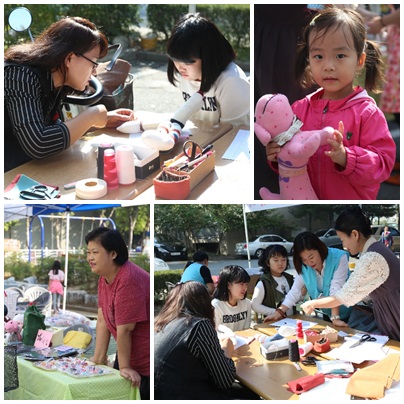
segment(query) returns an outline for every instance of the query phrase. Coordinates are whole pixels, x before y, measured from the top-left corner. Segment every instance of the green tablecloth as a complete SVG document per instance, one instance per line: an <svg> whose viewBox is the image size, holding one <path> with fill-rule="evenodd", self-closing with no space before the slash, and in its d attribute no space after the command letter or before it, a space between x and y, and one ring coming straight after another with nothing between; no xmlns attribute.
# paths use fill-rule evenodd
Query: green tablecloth
<svg viewBox="0 0 404 404"><path fill-rule="evenodd" d="M113 370L113 374L102 376L83 378L76 378L58 371L47 371L34 367L32 363L18 357L18 364L19 388L3 394L6 400L129 400L140 399L139 389L132 387L129 381L121 377L118 371Z"/></svg>

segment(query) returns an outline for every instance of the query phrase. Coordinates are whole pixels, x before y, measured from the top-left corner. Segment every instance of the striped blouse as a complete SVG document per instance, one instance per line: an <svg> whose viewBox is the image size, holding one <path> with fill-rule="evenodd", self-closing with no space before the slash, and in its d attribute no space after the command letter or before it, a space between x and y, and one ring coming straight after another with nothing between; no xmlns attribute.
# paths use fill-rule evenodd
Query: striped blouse
<svg viewBox="0 0 404 404"><path fill-rule="evenodd" d="M46 72L46 81L41 79L30 67L19 65L12 65L5 68L4 77L4 95L6 116L12 128L12 134L9 129L5 134L5 153L6 171L11 169L10 165L17 166L31 159L40 159L55 154L68 148L70 144L70 134L66 125L53 115L60 110L61 94L56 94L51 91L52 81L50 72ZM47 89L42 87L45 83L50 90L46 93ZM14 136L18 142L10 138Z"/></svg>
<svg viewBox="0 0 404 404"><path fill-rule="evenodd" d="M218 341L217 333L209 320L197 322L191 333L188 344L188 349L192 355L201 360L211 375L216 386L221 389L225 390L231 387L236 375L236 369L233 360L225 356Z"/></svg>

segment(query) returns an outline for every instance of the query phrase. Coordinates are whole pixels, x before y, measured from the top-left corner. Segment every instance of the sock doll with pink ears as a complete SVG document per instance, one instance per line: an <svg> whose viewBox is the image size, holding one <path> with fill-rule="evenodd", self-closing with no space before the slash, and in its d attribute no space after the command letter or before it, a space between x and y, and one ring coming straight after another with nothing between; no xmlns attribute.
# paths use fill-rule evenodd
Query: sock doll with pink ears
<svg viewBox="0 0 404 404"><path fill-rule="evenodd" d="M266 94L259 99L256 106L254 130L257 137L264 146L272 141L283 147L278 154L278 162L280 194L274 194L266 188L261 188L259 192L261 197L266 200L317 200L318 198L311 184L307 171L307 164L310 158L316 151L320 145L326 144L326 140L333 137L334 129L326 126L323 130L299 131L303 124L294 114L286 96L282 94Z"/></svg>

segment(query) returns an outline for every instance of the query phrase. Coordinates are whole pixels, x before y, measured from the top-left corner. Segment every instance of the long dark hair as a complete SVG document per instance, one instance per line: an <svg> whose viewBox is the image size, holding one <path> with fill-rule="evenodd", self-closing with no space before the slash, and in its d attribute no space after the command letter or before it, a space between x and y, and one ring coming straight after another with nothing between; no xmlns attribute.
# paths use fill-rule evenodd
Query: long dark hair
<svg viewBox="0 0 404 404"><path fill-rule="evenodd" d="M178 21L173 30L167 44L167 53L169 57L167 72L168 79L172 85L176 85L178 72L172 59L186 63L192 63L197 59L201 59L202 69L201 85L200 90L204 93L209 90L223 71L236 57L234 50L228 41L219 30L214 23L203 17L199 13L195 14L190 13L185 15Z"/></svg>
<svg viewBox="0 0 404 404"><path fill-rule="evenodd" d="M39 35L34 42L29 42L10 47L5 53L5 61L50 69L52 71L60 70L63 77L63 82L65 82L67 77L67 70L65 64L66 57L72 53L79 54L83 54L89 51L98 45L100 48L100 58L104 57L108 51L108 42L104 34L98 30L94 24L85 18L77 17L66 17L54 23Z"/></svg>
<svg viewBox="0 0 404 404"><path fill-rule="evenodd" d="M318 13L306 27L302 36L303 40L298 46L296 62L296 77L303 87L308 88L314 83L309 66L309 36L311 32L315 31L317 38L321 37L332 31L341 30L346 26L352 37L354 46L358 59L361 55L363 51L366 53L365 69L366 73L365 82L365 88L370 91L378 92L380 86L384 80L384 76L383 72L384 64L379 47L376 43L367 39L366 28L362 17L356 12L350 9L340 9L336 7L328 7Z"/></svg>
<svg viewBox="0 0 404 404"><path fill-rule="evenodd" d="M300 255L304 250L317 250L319 253L322 260L324 261L328 255L328 248L314 233L306 231L307 232L303 232L296 236L293 247L293 260L295 268L298 274L302 274L302 266L303 264Z"/></svg>
<svg viewBox="0 0 404 404"><path fill-rule="evenodd" d="M288 268L289 264L288 258L288 254L286 249L284 246L277 244L274 245L271 245L266 248L264 252L261 256L258 261L258 265L262 267L262 272L265 273L270 273L270 267L268 263L268 260L273 257L279 256L287 258L287 262L285 270Z"/></svg>
<svg viewBox="0 0 404 404"><path fill-rule="evenodd" d="M353 230L357 230L359 232L368 239L372 233L370 217L357 205L348 207L343 211L341 213L336 220L334 228L338 231L344 232L347 236L350 236Z"/></svg>
<svg viewBox="0 0 404 404"><path fill-rule="evenodd" d="M187 282L177 284L169 293L165 303L159 314L155 318L154 328L155 332L161 331L167 324L178 318L189 318L196 317L209 319L214 327L214 310L211 302L211 298L205 286L201 283L193 281L189 281Z"/></svg>
<svg viewBox="0 0 404 404"><path fill-rule="evenodd" d="M225 267L220 271L217 287L214 293L213 297L219 300L224 301L229 301L230 298L228 286L229 283L250 283L250 276L245 269L240 266L236 265L230 265Z"/></svg>
<svg viewBox="0 0 404 404"><path fill-rule="evenodd" d="M54 275L57 275L60 269L61 269L61 265L60 261L56 260L55 260L52 265L51 270L52 270Z"/></svg>

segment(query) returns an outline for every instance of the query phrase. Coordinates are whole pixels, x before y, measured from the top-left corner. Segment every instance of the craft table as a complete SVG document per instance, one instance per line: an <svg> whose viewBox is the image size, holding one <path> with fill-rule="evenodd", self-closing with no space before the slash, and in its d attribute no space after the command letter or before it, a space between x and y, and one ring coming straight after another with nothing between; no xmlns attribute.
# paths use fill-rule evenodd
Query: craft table
<svg viewBox="0 0 404 404"><path fill-rule="evenodd" d="M220 202L224 197L224 202L241 203L245 200L245 195L252 195L253 191L252 187L253 183L251 175L250 166L249 162L245 161L232 160L224 159L223 156L235 138L239 130L250 130L245 126L241 126L232 129L213 143L215 152L215 169L208 174L199 184L192 189L186 200L197 200L201 202ZM152 186L140 196L140 200L149 201L154 199L159 200L164 200L155 196L154 186Z"/></svg>
<svg viewBox="0 0 404 404"><path fill-rule="evenodd" d="M287 383L301 377L317 373L317 367L300 364L302 370L298 371L287 356L274 360L267 360L260 354L260 345L259 341L255 340L249 345L245 345L234 351L233 358L236 364L237 378L240 382L265 399L278 400L296 400L300 397L287 389ZM256 335L258 331L270 335L276 335L276 329L268 323L256 325L255 330L250 329L237 332L238 335L251 337ZM320 328L328 325L337 330L341 330L350 333L361 332L344 327L336 327L318 318L314 318L300 315L295 315L293 318L319 323L315 326ZM400 343L397 341L388 340L390 341L385 345L400 350ZM330 344L333 347L337 347L343 343L341 336L338 342ZM369 366L372 362L363 362L359 367Z"/></svg>
<svg viewBox="0 0 404 404"><path fill-rule="evenodd" d="M18 368L19 388L8 392L3 395L6 400L114 400L129 400L140 399L139 388L132 387L130 382L120 376L119 371L112 369L113 373L108 375L84 378L76 378L58 371L46 371L35 367L32 363L21 358L17 358Z"/></svg>
<svg viewBox="0 0 404 404"><path fill-rule="evenodd" d="M81 150L86 140L83 138L79 140L68 149L58 154L42 160L33 160L9 171L5 173L4 180L4 186L6 187L10 184L17 174L23 174L39 182L60 187L61 198L56 199L59 201L76 199L74 189L68 190L64 190L64 185L87 178L95 178L97 175L96 152L83 153ZM232 125L225 123L213 124L203 121L187 122L187 128L189 128L192 134L189 138L203 147L216 141L232 129ZM117 189L108 191L107 195L99 199L108 200L124 200L133 199L152 186L154 177L158 175L159 171L156 171L144 179L137 179L135 183L131 185L119 186ZM170 153L160 153L160 166L165 160L169 159L182 152L182 148L185 138L181 138ZM103 134L120 137L129 136L112 129L98 130L86 135L86 138Z"/></svg>

